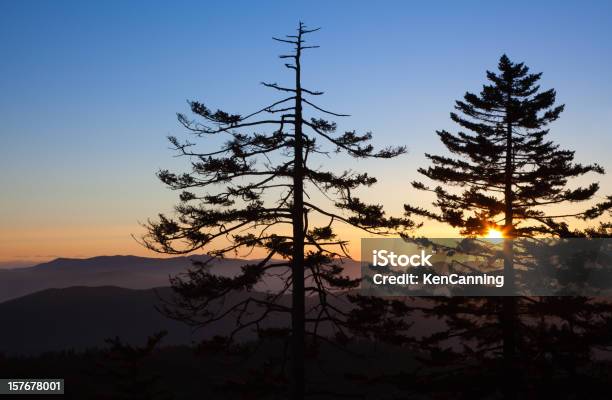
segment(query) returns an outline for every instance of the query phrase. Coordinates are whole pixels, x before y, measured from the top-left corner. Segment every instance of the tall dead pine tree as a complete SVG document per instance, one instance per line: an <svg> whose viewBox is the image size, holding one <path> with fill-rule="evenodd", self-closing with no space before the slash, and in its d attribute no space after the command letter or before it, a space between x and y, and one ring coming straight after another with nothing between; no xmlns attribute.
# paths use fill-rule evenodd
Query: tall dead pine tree
<svg viewBox="0 0 612 400"><path fill-rule="evenodd" d="M316 105L312 99L324 93L302 87L303 51L319 46L305 45L304 36L318 29L308 29L300 22L296 34L275 40L292 46L294 52L280 56L294 75L292 85L262 84L287 96L249 115L233 114L219 110L213 111L200 102L190 102L191 110L200 120L192 120L180 113L178 119L185 128L196 136L227 135L229 139L219 150L198 153L195 143L183 142L172 136L170 141L178 152L191 160L191 172L178 174L163 170L157 175L170 188L182 191L175 217L160 215L158 220L148 222L148 234L142 239L149 248L162 253L181 254L203 249L214 258L239 249L259 249L265 252L264 258L242 267L242 273L233 277L211 275L205 262L197 265L185 275L172 278L172 284L176 297L164 310L168 315L200 328L227 316L235 318L235 328L229 335L230 340L244 330L265 331L264 322L273 314L291 314L290 332L292 399L302 398L304 394L304 351L306 337L325 340L320 330L323 325L334 329L336 337L347 337L348 314L332 300L338 291L357 287L359 281L344 274L340 258L347 256L346 241L337 237L333 230L335 223L344 223L371 233L385 234L412 228L410 219L386 217L381 205L365 203L353 194L360 187L373 185L377 180L366 173L356 173L349 170L337 173L312 167L312 157L329 155L320 141L336 153L344 152L356 158L392 158L405 152L404 147L386 148L376 152L370 143L371 134L352 131L336 134L336 124L320 117L306 117L306 111L321 115L343 116ZM283 287L279 290L262 295L252 292L253 287L271 275L283 278ZM235 292L247 293L234 302L220 302ZM314 191L322 192L327 201L314 202ZM283 302L283 297L290 294L292 301L290 306ZM305 299L313 299L312 304L306 307ZM259 132L269 127L269 133Z"/></svg>

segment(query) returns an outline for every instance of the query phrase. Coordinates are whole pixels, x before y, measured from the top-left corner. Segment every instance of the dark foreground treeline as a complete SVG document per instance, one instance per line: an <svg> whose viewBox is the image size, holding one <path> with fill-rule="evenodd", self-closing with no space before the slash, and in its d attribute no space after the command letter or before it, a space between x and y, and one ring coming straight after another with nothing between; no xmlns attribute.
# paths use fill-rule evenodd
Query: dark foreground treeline
<svg viewBox="0 0 612 400"><path fill-rule="evenodd" d="M157 334L144 341L142 346L129 346L116 339L108 340L105 348L78 352L53 352L34 357L0 357L0 377L60 377L65 379L66 399L285 399L289 392L289 383L285 377L289 364L286 358L286 340L282 338L268 338L235 347L229 352L220 350L210 343L199 347L177 346L163 346L163 334ZM324 343L307 346L305 367L308 384L306 397L316 399L354 398L359 399L449 399L502 398L503 388L509 380L516 387L519 398L553 398L558 399L609 398L609 389L612 382L612 362L603 360L583 363L577 368L568 358L545 358L540 362L531 362L518 371L517 376L505 376L499 360L484 361L461 366L434 366L430 357L409 346L396 346L369 341L351 343L343 349Z"/></svg>

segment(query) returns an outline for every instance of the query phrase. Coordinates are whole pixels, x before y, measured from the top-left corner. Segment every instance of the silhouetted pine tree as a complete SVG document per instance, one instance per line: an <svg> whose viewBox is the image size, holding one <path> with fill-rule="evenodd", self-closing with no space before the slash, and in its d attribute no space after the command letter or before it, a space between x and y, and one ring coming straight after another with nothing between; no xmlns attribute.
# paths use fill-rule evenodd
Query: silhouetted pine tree
<svg viewBox="0 0 612 400"><path fill-rule="evenodd" d="M501 230L504 235L504 272L507 284L514 285L514 252L512 239L537 236L565 237L572 234L566 221L572 219L591 220L597 218L612 207L612 196L607 201L577 210L577 203L593 200L599 188L597 183L571 189L568 186L569 180L591 172L603 174L603 169L598 164L586 165L574 163L574 152L561 149L548 138L548 125L557 119L565 106L555 106L555 89L542 91L538 83L542 73L532 74L524 63L514 63L504 54L498 64L499 73L487 71L488 84L484 85L480 94L466 93L463 100L457 101L450 118L464 129L454 134L443 130L436 133L452 155L448 156L425 154L433 166L418 169L421 174L438 183L434 188L419 182L413 182L414 188L435 193L434 211L410 205L404 206L408 216L419 215L445 223L460 230L463 236L481 236L491 229ZM511 398L516 390L516 381L507 377L516 375L517 348L523 350L522 357L526 356L527 350L520 341L528 327L516 318L533 310L533 299L507 297L501 298L438 298L429 313L446 319L449 329L425 340L447 361L452 356L457 361L466 361L466 356L483 357L501 353L506 385L505 392ZM440 350L438 343L451 337L460 338L466 351L459 354ZM573 211L558 211L567 209L568 203Z"/></svg>
<svg viewBox="0 0 612 400"><path fill-rule="evenodd" d="M377 180L366 173L347 171L337 173L313 167L313 155L329 155L323 144L327 143L334 153L344 152L356 158L393 158L405 152L403 147L390 147L376 152L369 142L372 136L351 131L336 135L336 124L320 117L306 117L306 110L322 115L345 116L323 109L311 99L324 93L302 87L302 57L305 50L317 47L305 45L304 36L318 29L307 29L301 22L296 34L275 40L293 46L293 52L279 57L289 61L285 66L294 72L292 85L282 86L276 83L262 84L287 96L248 115L211 110L201 102L190 101L191 110L199 120L179 114L178 121L195 136L226 135L228 141L217 150L197 151L194 143L169 138L175 149L191 161L191 172L178 174L163 170L158 173L159 178L172 189L182 191L176 217L159 216L159 220L147 223L148 233L143 239L146 246L161 253L179 254L203 250L215 258L242 249L259 249L265 252L263 258L243 266L240 274L234 277L222 277L209 273L208 266L215 260L197 265L185 275L172 278L171 283L176 296L163 310L169 316L201 328L225 317L235 317L235 327L229 334L230 341L246 329L265 334L267 319L275 314L291 315L291 328L283 334L290 337L292 398L302 398L304 394L304 352L306 336L319 340L330 340L320 330L331 329L338 340L346 340L358 316L351 317L335 297L337 292L357 287L360 281L345 275L340 259L347 256L346 241L336 236L333 229L335 223L344 223L370 233L384 234L413 227L410 219L386 217L381 205L365 203L355 196L357 188L373 185ZM252 293L254 286L271 276L281 279L283 288L267 295ZM322 193L327 200L315 201L314 192ZM241 296L229 298L234 292L241 292ZM291 303L283 301L291 293Z"/></svg>

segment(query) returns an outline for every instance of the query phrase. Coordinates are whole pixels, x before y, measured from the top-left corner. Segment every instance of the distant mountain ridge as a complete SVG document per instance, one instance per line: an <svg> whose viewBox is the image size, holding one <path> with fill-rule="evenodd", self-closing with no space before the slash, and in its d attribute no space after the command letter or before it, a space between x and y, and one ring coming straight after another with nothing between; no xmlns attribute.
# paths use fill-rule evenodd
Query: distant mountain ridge
<svg viewBox="0 0 612 400"><path fill-rule="evenodd" d="M84 259L60 258L31 267L0 270L0 303L7 300L16 298L46 289L57 288L65 288L75 286L114 286L133 289L147 289L157 287L169 286L169 277L182 273L192 266L194 260L203 261L207 260L208 256L193 256L166 258L152 258L133 256L100 256ZM223 275L235 275L247 261L235 259L214 260L213 272Z"/></svg>
<svg viewBox="0 0 612 400"><path fill-rule="evenodd" d="M130 267L143 266L149 266L153 263L158 263L168 265L173 265L178 262L182 264L187 262L191 264L192 261L205 261L211 258L208 256L197 255L187 256L181 256L165 258L146 257L130 255L119 255L107 256L106 255L87 258L68 258L60 257L53 260L35 265L29 268L38 270L50 268L68 268L73 267L77 268L90 267L99 267L103 266L106 268L122 268L126 265Z"/></svg>
<svg viewBox="0 0 612 400"><path fill-rule="evenodd" d="M65 288L76 286L85 286L89 287L110 286L131 289L147 289L169 286L169 277L182 273L192 266L193 261L207 261L210 256L200 255L184 256L168 258L153 258L125 255L121 256L101 256L83 259L60 258L31 267L10 269L0 269L0 303L43 290ZM257 260L227 259L211 261L211 272L224 276L233 276L240 272L241 266ZM274 290L280 287L280 282L269 280L255 288L262 291ZM354 276L358 275L359 263L354 261L347 261L347 274Z"/></svg>
<svg viewBox="0 0 612 400"><path fill-rule="evenodd" d="M189 327L179 322L168 319L155 310L154 306L159 303L159 296L170 296L171 288L136 290L105 286L102 287L74 287L63 289L48 289L0 304L0 313L3 319L3 329L0 329L0 353L11 355L33 355L50 351L71 350L81 350L105 347L105 339L119 336L125 341L133 344L144 343L148 336L165 329L169 334L164 341L166 345L190 344L196 337Z"/></svg>
<svg viewBox="0 0 612 400"><path fill-rule="evenodd" d="M190 345L198 342L205 338L226 334L235 327L235 321L231 318L225 318L200 330L195 331L184 323L170 319L161 314L155 307L162 305L162 299L169 300L173 297L172 289L167 287L139 290L120 288L111 286L89 287L76 286L62 289L48 289L15 299L0 303L0 315L2 319L2 329L0 329L0 361L2 355L34 355L52 351L74 350L81 351L92 348L106 348L105 339L119 337L123 342L136 345L145 343L148 336L163 330L169 334L163 340L163 345ZM290 322L288 314L274 314L262 325L267 326L287 326ZM264 294L257 292L236 292L230 294L223 302L237 302L248 296L263 297ZM291 300L289 296L285 296L280 300L289 306ZM252 333L246 332L240 338L256 338ZM307 299L307 305L314 299Z"/></svg>

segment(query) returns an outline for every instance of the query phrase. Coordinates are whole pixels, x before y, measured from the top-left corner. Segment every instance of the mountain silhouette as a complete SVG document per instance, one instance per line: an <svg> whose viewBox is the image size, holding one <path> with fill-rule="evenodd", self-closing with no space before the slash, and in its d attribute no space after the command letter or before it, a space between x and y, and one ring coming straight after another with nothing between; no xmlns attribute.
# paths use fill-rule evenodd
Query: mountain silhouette
<svg viewBox="0 0 612 400"><path fill-rule="evenodd" d="M49 262L26 268L0 269L0 302L16 298L46 289L57 288L65 288L75 286L113 286L132 289L146 289L169 286L169 276L173 276L181 273L192 266L193 261L206 261L209 256L195 256L164 258L151 258L132 256L101 256L85 259L79 259L59 258ZM226 276L232 276L240 271L240 267L250 261L238 259L223 259L212 262L211 271L216 274ZM259 285L254 289L262 291L275 290L282 283L269 279ZM354 276L359 273L359 263L354 261L349 261L345 264L347 274Z"/></svg>
<svg viewBox="0 0 612 400"><path fill-rule="evenodd" d="M202 339L226 333L232 328L232 320L223 320L202 330L196 331L183 323L169 319L158 312L155 307L161 303L160 298L170 298L172 289L168 287L140 290L105 286L101 287L73 287L61 289L48 289L16 299L0 303L0 311L3 321L0 331L0 354L13 355L34 355L46 352L70 350L79 351L89 349L105 347L105 339L119 337L125 344L140 344L153 333L164 330L169 333L164 339L164 345L190 345ZM285 324L289 321L278 318L269 323L276 324ZM230 301L240 301L242 294L236 293ZM256 292L255 296L264 295Z"/></svg>
<svg viewBox="0 0 612 400"><path fill-rule="evenodd" d="M229 321L220 323L201 331L195 332L185 324L166 318L154 308L162 303L160 298L168 299L172 294L168 279L192 266L192 261L205 261L207 256L195 256L160 259L131 256L103 256L86 259L73 259L61 258L32 267L0 270L0 314L3 319L0 331L0 353L11 355L34 355L49 351L74 350L80 351L91 348L104 346L104 339L118 336L127 343L140 343L152 333L167 329L168 335L164 340L164 345L177 345L188 344L226 332L230 329ZM232 276L240 271L240 267L250 261L238 259L214 260L211 271L217 275ZM258 292L275 291L281 283L269 278L255 287ZM359 262L349 261L344 264L347 274L355 276L359 271ZM273 325L287 323L281 317L269 321ZM242 295L237 292L230 301L239 300Z"/></svg>
<svg viewBox="0 0 612 400"><path fill-rule="evenodd" d="M31 355L49 351L70 350L83 350L89 348L102 347L106 338L118 336L131 343L140 342L150 334L164 329L168 331L167 344L189 344L193 336L189 328L183 324L166 318L153 309L158 299L155 289L133 290L107 286L105 287L75 287L64 289L49 289L17 299L7 301L0 304L0 314L3 318L3 327L0 331L0 353L10 354ZM170 288L159 288L159 295L169 294Z"/></svg>
<svg viewBox="0 0 612 400"><path fill-rule="evenodd" d="M184 323L168 319L154 308L161 304L161 299L170 299L173 290L169 287L139 290L121 288L109 286L95 287L76 286L62 289L48 289L16 299L0 303L0 314L3 320L0 332L0 354L13 355L34 355L46 352L70 350L81 351L105 346L104 341L108 338L120 337L123 342L136 345L142 342L153 333L164 330L169 333L164 339L164 346L173 345L190 345L217 335L227 334L235 324L229 319L224 319L201 330L195 331ZM263 326L287 326L290 321L288 315L273 315ZM224 301L228 303L242 301L247 293L235 292ZM281 303L289 306L291 301L290 296L283 296ZM238 339L254 339L255 335L250 333L238 337ZM260 292L252 292L248 295L263 298L264 294ZM342 300L337 306L346 308L346 302ZM316 299L307 299L307 304L311 304Z"/></svg>

